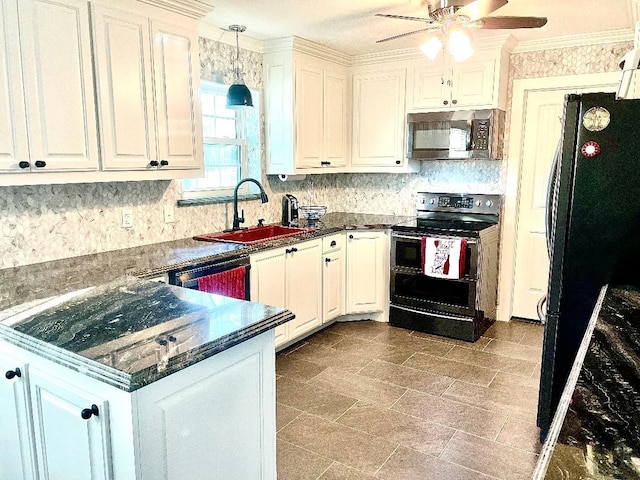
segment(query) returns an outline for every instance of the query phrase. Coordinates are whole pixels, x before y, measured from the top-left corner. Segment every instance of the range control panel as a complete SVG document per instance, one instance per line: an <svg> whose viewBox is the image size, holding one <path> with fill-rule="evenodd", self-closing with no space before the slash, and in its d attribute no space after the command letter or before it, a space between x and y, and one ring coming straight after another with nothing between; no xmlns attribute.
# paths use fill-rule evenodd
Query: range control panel
<svg viewBox="0 0 640 480"><path fill-rule="evenodd" d="M481 194L448 194L438 193L418 192L416 199L416 211L473 213L498 215L500 211L502 200L501 195Z"/></svg>

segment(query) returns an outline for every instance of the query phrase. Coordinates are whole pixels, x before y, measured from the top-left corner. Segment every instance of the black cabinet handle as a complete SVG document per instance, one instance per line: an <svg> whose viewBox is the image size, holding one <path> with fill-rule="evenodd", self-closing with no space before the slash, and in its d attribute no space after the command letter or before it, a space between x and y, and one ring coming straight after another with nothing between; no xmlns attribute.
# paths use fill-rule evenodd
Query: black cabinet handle
<svg viewBox="0 0 640 480"><path fill-rule="evenodd" d="M30 167L30 162L26 161L20 161L18 165L21 169L25 169Z"/></svg>
<svg viewBox="0 0 640 480"><path fill-rule="evenodd" d="M452 104L455 104L453 105L457 104L457 100L452 100Z"/></svg>
<svg viewBox="0 0 640 480"><path fill-rule="evenodd" d="M444 101L443 102L444 105L448 105L449 102L446 100Z"/></svg>
<svg viewBox="0 0 640 480"><path fill-rule="evenodd" d="M160 163L161 166L167 166L169 165L169 161L165 160L161 160Z"/></svg>
<svg viewBox="0 0 640 480"><path fill-rule="evenodd" d="M329 258L325 258L325 263L327 263L327 264L331 262L331 259Z"/></svg>
<svg viewBox="0 0 640 480"><path fill-rule="evenodd" d="M15 370L10 370L5 373L5 378L9 380L11 380L16 377L20 378L22 375L20 368L15 368Z"/></svg>
<svg viewBox="0 0 640 480"><path fill-rule="evenodd" d="M153 160L149 162L149 165L153 167L157 167L159 164L159 162L155 160Z"/></svg>
<svg viewBox="0 0 640 480"><path fill-rule="evenodd" d="M334 239L332 242L331 240L330 246L333 247L337 245L337 243Z"/></svg>
<svg viewBox="0 0 640 480"><path fill-rule="evenodd" d="M39 168L42 168L46 166L46 162L41 160L39 160L35 162L35 166Z"/></svg>
<svg viewBox="0 0 640 480"><path fill-rule="evenodd" d="M81 417L86 420L90 419L93 416L99 416L99 410L97 405L93 404L92 403L91 408L82 409L81 413Z"/></svg>
<svg viewBox="0 0 640 480"><path fill-rule="evenodd" d="M400 166L401 162L400 160L396 160L395 162L398 166L399 164Z"/></svg>
<svg viewBox="0 0 640 480"><path fill-rule="evenodd" d="M329 161L322 161L320 162L321 166L330 166L331 164L331 162Z"/></svg>
<svg viewBox="0 0 640 480"><path fill-rule="evenodd" d="M285 252L287 254L289 254L293 252L293 250L291 249L286 249Z"/></svg>
<svg viewBox="0 0 640 480"><path fill-rule="evenodd" d="M299 251L298 250L297 248L293 247L291 250L292 253L295 252Z"/></svg>
<svg viewBox="0 0 640 480"><path fill-rule="evenodd" d="M349 239L353 239L355 237L353 235L349 235Z"/></svg>

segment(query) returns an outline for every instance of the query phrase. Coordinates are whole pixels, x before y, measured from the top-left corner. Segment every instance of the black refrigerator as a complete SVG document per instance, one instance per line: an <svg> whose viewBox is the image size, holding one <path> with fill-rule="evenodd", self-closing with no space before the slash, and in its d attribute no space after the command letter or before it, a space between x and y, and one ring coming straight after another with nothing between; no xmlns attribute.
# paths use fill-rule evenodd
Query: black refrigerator
<svg viewBox="0 0 640 480"><path fill-rule="evenodd" d="M602 286L618 276L623 280L639 278L640 239L637 234L640 223L640 100L616 100L613 93L566 95L562 135L550 177L547 208L547 236L550 264L541 376L537 419L543 440L546 436Z"/></svg>

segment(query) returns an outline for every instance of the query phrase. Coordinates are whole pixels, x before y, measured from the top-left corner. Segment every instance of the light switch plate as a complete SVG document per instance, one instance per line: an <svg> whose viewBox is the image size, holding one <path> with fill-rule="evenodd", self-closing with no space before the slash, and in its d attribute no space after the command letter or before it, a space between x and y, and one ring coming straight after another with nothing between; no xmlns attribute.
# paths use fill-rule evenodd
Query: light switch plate
<svg viewBox="0 0 640 480"><path fill-rule="evenodd" d="M164 222L167 223L174 223L175 221L175 211L173 205L165 205L164 208Z"/></svg>

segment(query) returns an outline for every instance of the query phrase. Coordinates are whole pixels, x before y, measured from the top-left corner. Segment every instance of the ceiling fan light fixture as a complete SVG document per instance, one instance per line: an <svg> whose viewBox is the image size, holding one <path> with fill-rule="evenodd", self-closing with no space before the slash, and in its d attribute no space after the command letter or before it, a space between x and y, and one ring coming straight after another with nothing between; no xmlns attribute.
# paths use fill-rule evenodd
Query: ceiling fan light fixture
<svg viewBox="0 0 640 480"><path fill-rule="evenodd" d="M244 32L247 27L240 25L229 25L229 31L234 31L236 34L236 60L234 68L234 79L233 83L228 90L226 100L226 108L235 109L233 108L252 107L253 105L251 93L244 83L240 69L239 56L239 32Z"/></svg>
<svg viewBox="0 0 640 480"><path fill-rule="evenodd" d="M420 48L423 54L432 61L434 61L441 49L443 44L441 40L436 36L430 38L427 42L420 46Z"/></svg>
<svg viewBox="0 0 640 480"><path fill-rule="evenodd" d="M461 62L467 60L474 52L469 36L459 29L457 29L450 32L448 37L449 43L448 49L450 54L453 56L456 62Z"/></svg>

